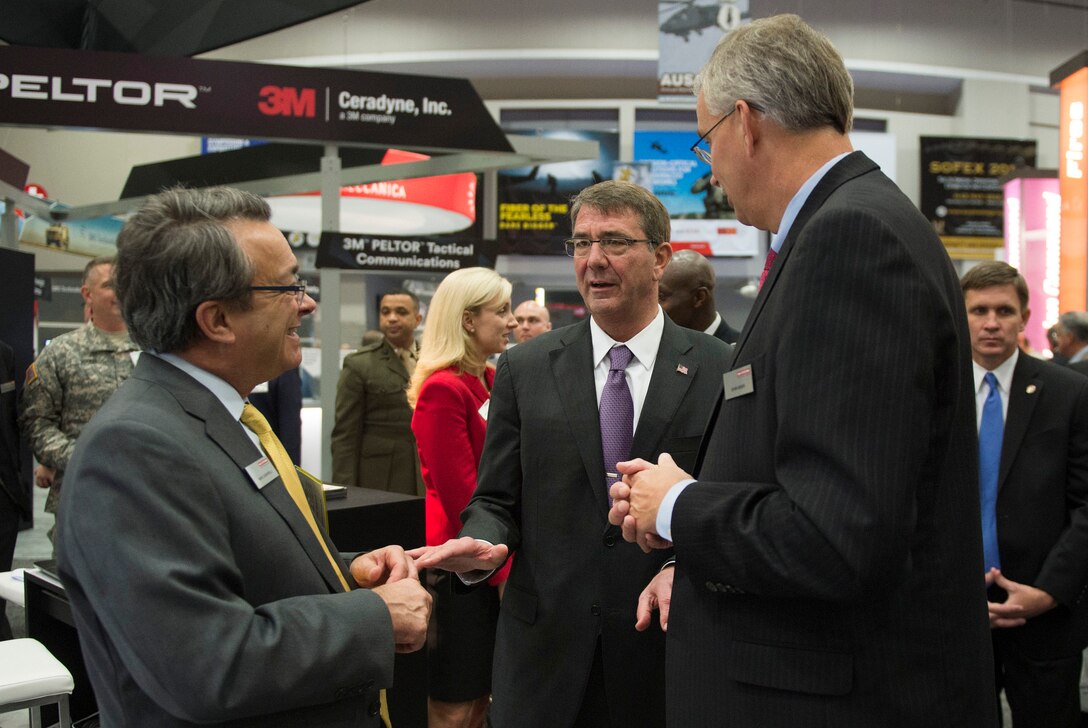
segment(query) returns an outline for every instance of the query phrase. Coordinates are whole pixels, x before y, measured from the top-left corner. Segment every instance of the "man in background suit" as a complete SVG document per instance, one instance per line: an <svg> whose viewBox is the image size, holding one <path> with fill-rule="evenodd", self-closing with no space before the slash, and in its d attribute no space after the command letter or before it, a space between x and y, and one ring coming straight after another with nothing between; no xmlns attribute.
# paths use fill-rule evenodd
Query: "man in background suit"
<svg viewBox="0 0 1088 728"><path fill-rule="evenodd" d="M660 304L667 315L678 325L710 334L730 344L734 344L740 334L728 324L717 310L714 296L715 276L713 268L705 256L691 250L680 250L675 252L663 275L659 285Z"/></svg>
<svg viewBox="0 0 1088 728"><path fill-rule="evenodd" d="M1064 358L1064 364L1073 365L1088 360L1088 313L1081 311L1069 311L1061 314L1056 326L1057 354ZM1080 371L1085 372L1082 364Z"/></svg>
<svg viewBox="0 0 1088 728"><path fill-rule="evenodd" d="M668 634L667 693L670 726L891 728L994 726L992 659L981 566L976 440L968 331L958 278L940 242L915 207L866 155L851 151L852 80L833 45L795 15L759 19L728 34L697 78L698 155L708 162L742 222L774 233L768 273L742 332L694 472L663 454L655 465L642 461L621 464L625 482L613 486L612 523L622 523L625 537L651 548L671 539L676 561Z"/></svg>
<svg viewBox="0 0 1088 728"><path fill-rule="evenodd" d="M30 518L32 505L27 485L19 477L21 469L21 442L17 425L16 402L16 388L13 351L5 342L0 341L0 571L11 570L21 516ZM11 639L13 635L5 611L5 602L0 599L0 640Z"/></svg>
<svg viewBox="0 0 1088 728"><path fill-rule="evenodd" d="M1005 692L1015 726L1077 727L1080 721L1080 675L1083 649L1088 645L1088 478L1088 379L1063 367L1024 354L1018 350L1018 337L1029 317L1027 284L1014 267L996 260L975 265L961 280L971 334L978 417L981 427L987 402L993 401L992 415L997 423L988 500L985 475L982 480L984 545L987 557L986 583L990 586L990 617L996 688ZM981 472L986 473L987 449L980 449ZM987 375L992 374L998 390L991 396Z"/></svg>
<svg viewBox="0 0 1088 728"><path fill-rule="evenodd" d="M539 304L534 300L526 300L519 304L514 311L517 327L514 331L515 342L519 344L524 343L552 329L550 314L547 308Z"/></svg>
<svg viewBox="0 0 1088 728"><path fill-rule="evenodd" d="M423 496L424 491L415 439L411 427L412 411L406 399L406 389L417 359L418 345L413 335L421 320L418 297L409 291L399 290L383 295L380 301L379 324L383 337L379 342L367 345L345 358L337 387L335 423L332 431L331 444L334 483Z"/></svg>
<svg viewBox="0 0 1088 728"><path fill-rule="evenodd" d="M400 547L386 547L353 559L349 572L323 528L323 502L316 482L300 476L266 422L244 398L258 384L300 365L300 319L317 308L298 278L298 264L283 235L270 223L267 202L250 193L226 188L170 190L153 197L126 223L119 236L114 281L130 333L146 351L131 375L82 432L68 467L57 550L59 572L68 594L104 726L378 726L379 689L393 682L393 652L417 650L424 643L430 600Z"/></svg>
<svg viewBox="0 0 1088 728"><path fill-rule="evenodd" d="M573 235L566 245L573 259L578 286L592 317L588 320L544 334L505 353L500 360L490 402L487 431L475 496L462 514L462 538L414 554L418 565L463 571L500 566L508 551L515 554L500 613L494 660L492 723L496 728L661 726L664 719L663 633L658 629L635 631L637 601L641 590L657 575L668 554L647 555L622 540L619 530L606 522L608 485L616 480L615 463L629 454L653 457L661 451L675 452L680 460L693 465L702 427L719 392L728 346L715 338L673 325L658 305L658 282L671 256L668 212L652 194L632 183L607 181L586 188L571 203ZM626 423L607 414L611 381L622 385L632 410ZM602 428L612 425L629 438L625 454L605 460ZM610 375L610 365L629 350L634 357Z"/></svg>

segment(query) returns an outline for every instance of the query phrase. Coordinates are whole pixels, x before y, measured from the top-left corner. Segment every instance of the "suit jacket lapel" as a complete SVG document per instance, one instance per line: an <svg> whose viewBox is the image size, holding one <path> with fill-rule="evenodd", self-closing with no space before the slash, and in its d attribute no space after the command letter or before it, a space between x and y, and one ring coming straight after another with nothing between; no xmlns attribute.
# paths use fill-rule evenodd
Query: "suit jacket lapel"
<svg viewBox="0 0 1088 728"><path fill-rule="evenodd" d="M384 341L380 351L382 360L385 366L392 372L407 383L408 379L407 371L403 362L396 354L392 346L388 341Z"/></svg>
<svg viewBox="0 0 1088 728"><path fill-rule="evenodd" d="M246 435L240 422L234 420L216 397L208 390L179 369L153 356L143 356L137 367L151 371L148 377L173 393L178 402L187 412L205 423L205 433L237 466L250 487L256 488L245 468L262 457L263 453ZM280 515L333 592L339 592L343 589L320 545L302 514L289 494L281 478L277 477L258 491Z"/></svg>
<svg viewBox="0 0 1088 728"><path fill-rule="evenodd" d="M734 355L730 368L734 367L751 331L775 285L780 274L786 264L795 242L810 219L836 189L846 182L879 167L861 152L853 152L842 159L829 170L815 187L797 215L768 275L759 291L734 349Z"/></svg>
<svg viewBox="0 0 1088 728"><path fill-rule="evenodd" d="M998 485L998 491L1002 488L1016 454L1019 450L1032 416L1034 409L1045 383L1039 377L1034 363L1028 356L1021 352L1014 370L1010 388L1006 419L1003 431L1001 458ZM1028 393L1029 384L1033 387L1032 393Z"/></svg>
<svg viewBox="0 0 1088 728"><path fill-rule="evenodd" d="M560 340L560 346L550 352L551 366L557 392L585 468L588 483L594 492L594 499L603 514L607 513L608 505L604 479L604 469L597 401L593 373L593 353L588 319L563 331Z"/></svg>
<svg viewBox="0 0 1088 728"><path fill-rule="evenodd" d="M641 410L632 445L632 457L649 457L658 450L659 444L697 372L698 364L691 356L692 345L674 323L666 317L663 332L647 394Z"/></svg>

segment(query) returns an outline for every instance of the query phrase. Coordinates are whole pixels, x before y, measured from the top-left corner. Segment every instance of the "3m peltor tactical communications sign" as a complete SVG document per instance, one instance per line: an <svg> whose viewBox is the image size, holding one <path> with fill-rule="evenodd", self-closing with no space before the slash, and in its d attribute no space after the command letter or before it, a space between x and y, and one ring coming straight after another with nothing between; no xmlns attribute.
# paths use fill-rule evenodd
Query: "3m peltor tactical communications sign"
<svg viewBox="0 0 1088 728"><path fill-rule="evenodd" d="M409 75L75 50L7 46L0 48L0 124L230 136L400 148L510 152L511 147L468 80Z"/></svg>

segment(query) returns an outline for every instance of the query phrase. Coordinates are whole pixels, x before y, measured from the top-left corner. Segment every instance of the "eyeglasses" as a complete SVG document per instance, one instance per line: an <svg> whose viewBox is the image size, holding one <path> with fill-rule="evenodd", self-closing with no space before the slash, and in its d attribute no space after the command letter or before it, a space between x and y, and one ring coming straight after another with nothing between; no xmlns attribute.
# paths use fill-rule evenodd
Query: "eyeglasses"
<svg viewBox="0 0 1088 728"><path fill-rule="evenodd" d="M592 239L578 238L564 240L565 253L571 257L580 258L589 256L593 243L599 244L602 252L609 257L618 257L626 254L632 245L643 243L647 243L653 246L657 242L646 239L632 239L617 237L613 238Z"/></svg>
<svg viewBox="0 0 1088 728"><path fill-rule="evenodd" d="M282 293L293 292L295 295L297 303L301 306L303 304L306 293L306 286L297 274L295 278L296 283L292 285L286 285L274 286L270 285L254 286L250 286L248 290L255 291L266 291Z"/></svg>
<svg viewBox="0 0 1088 728"><path fill-rule="evenodd" d="M703 134L699 138L690 148L691 152L698 158L705 163L711 165L711 157L708 141L706 148L699 146L707 140L709 136L716 128L736 111L738 107L734 106L732 109L724 115L709 129ZM752 111L759 112L764 111L761 107L751 102L747 101L745 102Z"/></svg>

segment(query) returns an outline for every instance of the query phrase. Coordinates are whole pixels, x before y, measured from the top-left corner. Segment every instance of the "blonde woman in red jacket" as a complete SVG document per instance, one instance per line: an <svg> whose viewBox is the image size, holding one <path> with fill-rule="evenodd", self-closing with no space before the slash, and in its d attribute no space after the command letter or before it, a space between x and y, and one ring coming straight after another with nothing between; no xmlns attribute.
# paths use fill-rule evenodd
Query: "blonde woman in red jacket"
<svg viewBox="0 0 1088 728"><path fill-rule="evenodd" d="M453 272L440 283L431 302L425 324L419 359L408 390L408 399L415 411L412 419L426 491L426 544L440 545L457 535L461 527L460 513L475 491L477 470L483 445L494 367L487 363L488 357L503 352L516 322L511 310L511 284L489 268L468 268ZM492 655L499 602L499 585L506 577L510 562L485 584L468 591L454 592L456 576L439 570L426 576L435 598L428 641L428 728L477 728L484 724L490 693Z"/></svg>

